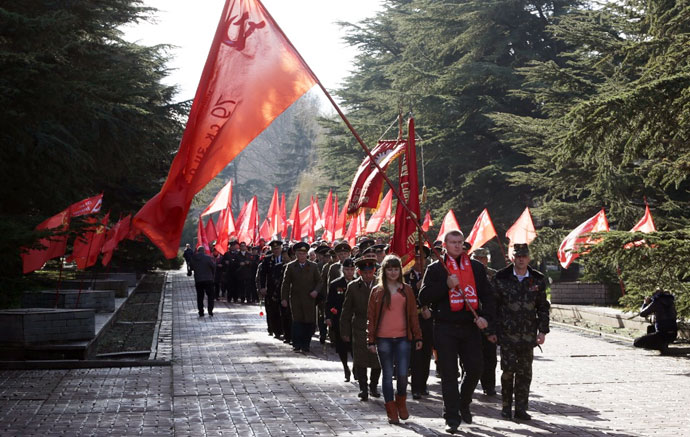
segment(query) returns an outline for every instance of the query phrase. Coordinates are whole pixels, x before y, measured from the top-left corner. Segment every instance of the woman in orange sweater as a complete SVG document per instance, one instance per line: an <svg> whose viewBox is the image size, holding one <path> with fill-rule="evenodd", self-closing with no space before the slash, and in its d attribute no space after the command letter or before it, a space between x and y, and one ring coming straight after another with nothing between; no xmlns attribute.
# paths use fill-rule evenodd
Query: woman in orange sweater
<svg viewBox="0 0 690 437"><path fill-rule="evenodd" d="M379 274L377 286L372 290L369 300L368 309L367 342L371 351L378 354L382 370L382 387L389 423L399 423L399 418L404 420L409 417L406 405L407 373L410 357L411 343L414 339L416 350L422 349L422 334L419 326L416 301L411 287L403 282L401 260L396 255L389 255L384 258ZM392 380L395 364L397 364L397 392L394 399Z"/></svg>

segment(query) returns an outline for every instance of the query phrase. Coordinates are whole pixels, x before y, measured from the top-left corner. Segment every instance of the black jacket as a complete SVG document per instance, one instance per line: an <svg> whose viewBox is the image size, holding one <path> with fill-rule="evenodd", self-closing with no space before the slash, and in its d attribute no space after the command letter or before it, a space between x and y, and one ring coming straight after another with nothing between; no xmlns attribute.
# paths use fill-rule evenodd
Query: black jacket
<svg viewBox="0 0 690 437"><path fill-rule="evenodd" d="M435 261L428 266L422 280L418 300L421 305L429 306L435 323L473 323L473 314L465 308L459 311L450 311L449 289L446 283L448 276L447 272L441 261ZM486 335L494 333L495 313L495 298L484 267L480 262L471 259L471 264L477 290L477 295L480 303L477 313L486 319L490 326L485 331ZM443 263L446 255L444 255Z"/></svg>
<svg viewBox="0 0 690 437"><path fill-rule="evenodd" d="M653 295L649 304L642 306L639 316L646 317L651 314L655 314L655 327L657 332L667 332L672 331L677 332L677 315L674 300L674 296L669 293L663 292L658 292Z"/></svg>

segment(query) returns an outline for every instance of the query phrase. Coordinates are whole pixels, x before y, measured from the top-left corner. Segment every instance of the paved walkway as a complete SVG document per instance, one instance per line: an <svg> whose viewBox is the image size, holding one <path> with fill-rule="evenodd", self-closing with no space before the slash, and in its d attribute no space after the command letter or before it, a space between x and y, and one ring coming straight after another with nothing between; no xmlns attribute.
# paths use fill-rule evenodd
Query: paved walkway
<svg viewBox="0 0 690 437"><path fill-rule="evenodd" d="M409 401L410 419L400 426L387 425L382 398L359 403L355 383L343 383L342 367L330 347L323 349L314 341L311 355L294 354L287 345L268 337L259 307L219 303L214 318L197 316L193 283L183 272L173 272L172 277L172 326L172 366L81 370L0 371L0 436L104 435L249 436L382 435L444 435L439 379L430 377L431 396L421 401ZM517 423L500 419L500 398L483 396L478 390L472 408L475 419L473 425L461 425L460 435L492 436L569 435L664 435L675 436L690 435L690 360L637 350L625 345L555 327L544 346L544 353L536 352L530 408L534 419L528 423ZM652 427L656 431L641 431L643 426Z"/></svg>

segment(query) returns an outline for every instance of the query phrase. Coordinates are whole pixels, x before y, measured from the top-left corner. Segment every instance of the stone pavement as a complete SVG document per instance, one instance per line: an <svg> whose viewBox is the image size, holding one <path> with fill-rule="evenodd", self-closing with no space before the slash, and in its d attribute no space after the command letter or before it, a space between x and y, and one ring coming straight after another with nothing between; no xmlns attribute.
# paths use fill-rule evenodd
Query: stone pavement
<svg viewBox="0 0 690 437"><path fill-rule="evenodd" d="M321 348L317 341L312 342L312 354L294 354L288 346L268 336L259 306L219 303L214 318L197 316L193 283L183 272L171 272L172 286L172 315L172 366L74 370L0 371L0 436L105 435L247 436L384 435L444 435L439 380L430 376L431 396L420 401L409 400L410 418L398 427L387 424L382 398L360 403L355 382L343 383L342 367L330 347ZM525 424L500 419L500 397L486 397L478 390L473 404L474 424L461 426L460 435L486 436L573 435L690 435L690 361L684 358L667 357L557 326L547 338L543 353L536 351L530 408L534 420ZM651 426L655 431L643 431L642 426Z"/></svg>

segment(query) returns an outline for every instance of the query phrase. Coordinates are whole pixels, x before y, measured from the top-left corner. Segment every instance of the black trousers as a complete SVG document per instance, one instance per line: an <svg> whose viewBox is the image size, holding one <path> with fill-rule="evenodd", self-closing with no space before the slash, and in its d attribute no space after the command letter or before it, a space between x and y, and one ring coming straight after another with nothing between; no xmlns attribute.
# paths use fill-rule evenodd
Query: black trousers
<svg viewBox="0 0 690 437"><path fill-rule="evenodd" d="M459 409L468 409L472 400L472 396L483 370L483 357L481 351L481 333L473 321L458 324L442 323L434 323L434 345L437 351L439 365L442 377L442 395L444 403L444 418L448 421L460 422ZM458 357L460 360L465 373L459 390L458 390Z"/></svg>
<svg viewBox="0 0 690 437"><path fill-rule="evenodd" d="M673 342L677 337L677 331L670 331L668 332L656 332L645 335L634 340L634 346L640 348L656 350L663 350L667 347L669 343Z"/></svg>
<svg viewBox="0 0 690 437"><path fill-rule="evenodd" d="M290 306L289 303L287 307L280 306L280 315L283 334L286 341L291 342L292 338L292 318L291 313Z"/></svg>
<svg viewBox="0 0 690 437"><path fill-rule="evenodd" d="M484 367L481 378L481 384L484 392L491 391L495 391L496 379L497 353L497 348L496 344L489 341L486 336L482 335L482 350L484 362Z"/></svg>
<svg viewBox="0 0 690 437"><path fill-rule="evenodd" d="M366 392L368 389L368 387L377 387L380 377L381 373L381 369L371 368L369 383L367 385L367 367L359 366L353 366L353 371L357 377L360 389L360 391Z"/></svg>
<svg viewBox="0 0 690 437"><path fill-rule="evenodd" d="M422 340L423 344L422 349L417 350L412 346L411 359L411 389L412 393L423 393L427 388L427 381L429 376L431 359L433 346L433 323L432 319L424 319L419 315L419 322L422 333Z"/></svg>
<svg viewBox="0 0 690 437"><path fill-rule="evenodd" d="M202 281L198 282L195 282L195 286L197 294L197 303L199 315L204 315L204 294L206 295L207 301L207 305L209 314L213 314L215 296L214 285L214 281Z"/></svg>
<svg viewBox="0 0 690 437"><path fill-rule="evenodd" d="M283 334L280 311L280 305L279 301L275 300L271 297L267 296L265 302L265 308L267 321L267 325L269 334L272 334L277 337Z"/></svg>

